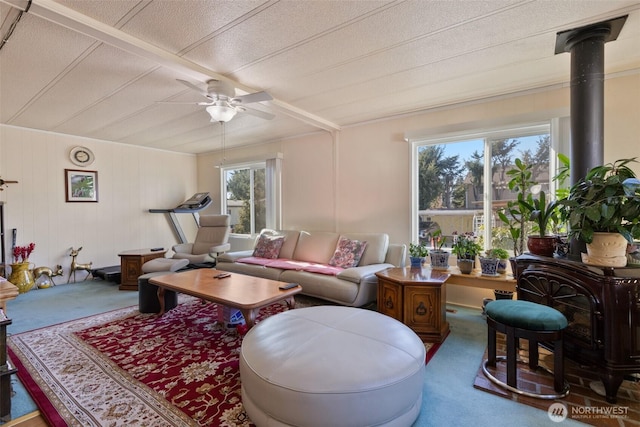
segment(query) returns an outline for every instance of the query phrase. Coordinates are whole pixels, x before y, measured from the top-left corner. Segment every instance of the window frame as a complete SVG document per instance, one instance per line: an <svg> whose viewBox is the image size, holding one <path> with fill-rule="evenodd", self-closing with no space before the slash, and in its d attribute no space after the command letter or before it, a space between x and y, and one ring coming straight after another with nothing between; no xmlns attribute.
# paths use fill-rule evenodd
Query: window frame
<svg viewBox="0 0 640 427"><path fill-rule="evenodd" d="M221 211L229 214L229 208L227 202L227 188L226 173L232 171L250 169L250 213L252 220L250 225L251 229L251 233L231 233L232 236L254 238L261 230L255 230L255 204L253 186L254 188L254 171L262 169L265 171L265 189L266 227L277 229L280 222L279 209L276 208L281 196L281 190L279 185L274 186L274 188L268 188L272 182L280 183L281 179L281 172L280 167L273 168L269 168L269 159L227 164L219 167L220 173L220 187ZM269 214L276 211L275 215Z"/></svg>
<svg viewBox="0 0 640 427"><path fill-rule="evenodd" d="M484 159L491 159L491 141L499 139L516 138L546 134L550 135L550 156L549 161L550 179L554 174L550 172L557 170L556 158L560 148L566 145L560 142L562 133L559 128L567 123L559 118L546 121L515 125L507 125L499 127L421 136L414 139L405 139L411 144L410 157L411 191L410 207L411 215L411 241L417 244L419 233L419 212L418 208L419 184L419 172L418 163L420 146L448 144L472 140L482 140L484 144ZM492 192L483 187L483 212L484 218L492 218L492 211L493 197ZM491 243L491 234L493 225L489 223L484 229L483 239L486 251ZM492 182L491 162L484 161L483 179L485 183ZM554 181L550 180L551 194L555 192Z"/></svg>

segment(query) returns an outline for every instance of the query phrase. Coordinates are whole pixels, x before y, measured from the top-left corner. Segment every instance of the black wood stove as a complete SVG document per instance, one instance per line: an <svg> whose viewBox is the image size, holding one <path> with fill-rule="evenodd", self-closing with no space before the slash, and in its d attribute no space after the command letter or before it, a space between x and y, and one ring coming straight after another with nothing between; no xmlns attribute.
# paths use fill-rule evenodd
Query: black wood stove
<svg viewBox="0 0 640 427"><path fill-rule="evenodd" d="M596 267L573 261L525 254L511 259L514 276L517 280L518 298L552 307L566 315L569 325L565 331L565 354L567 358L592 368L597 372L604 383L607 401L615 403L617 391L626 374L640 373L640 268L620 268Z"/></svg>

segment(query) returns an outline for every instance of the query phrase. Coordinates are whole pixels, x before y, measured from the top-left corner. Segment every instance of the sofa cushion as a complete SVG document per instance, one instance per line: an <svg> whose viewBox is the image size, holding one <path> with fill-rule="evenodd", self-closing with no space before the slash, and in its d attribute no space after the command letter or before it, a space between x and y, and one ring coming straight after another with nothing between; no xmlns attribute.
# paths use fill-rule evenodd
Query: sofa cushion
<svg viewBox="0 0 640 427"><path fill-rule="evenodd" d="M261 234L258 239L253 253L253 257L275 259L279 257L280 251L283 245L285 238L284 236L274 235Z"/></svg>
<svg viewBox="0 0 640 427"><path fill-rule="evenodd" d="M285 270L302 270L309 264L305 262L300 262L287 259L278 259L272 260L266 264L266 267L275 268Z"/></svg>
<svg viewBox="0 0 640 427"><path fill-rule="evenodd" d="M366 241L367 245L358 266L377 264L384 263L389 245L389 236L384 233L344 233L343 236L347 238L355 240Z"/></svg>
<svg viewBox="0 0 640 427"><path fill-rule="evenodd" d="M311 263L303 261L299 261L282 259L277 259L275 260L269 260L265 265L266 267L284 270L289 270L304 271L334 276L343 271L343 268L323 264Z"/></svg>
<svg viewBox="0 0 640 427"><path fill-rule="evenodd" d="M302 294L331 301L337 302L343 305L351 305L353 301L356 301L360 290L360 284L338 279L333 276L294 270L284 270L280 277L279 281L298 283L302 286Z"/></svg>
<svg viewBox="0 0 640 427"><path fill-rule="evenodd" d="M315 273L334 276L340 273L345 270L343 268L329 265L319 264L311 264L302 270L310 273Z"/></svg>
<svg viewBox="0 0 640 427"><path fill-rule="evenodd" d="M265 266L273 260L271 259L258 257L250 256L251 257L246 257L237 259L235 262L241 263L258 265Z"/></svg>
<svg viewBox="0 0 640 427"><path fill-rule="evenodd" d="M340 236L335 252L329 262L329 265L344 268L348 268L357 266L367 246L367 241L362 241L349 239L343 236Z"/></svg>
<svg viewBox="0 0 640 427"><path fill-rule="evenodd" d="M301 231L298 239L298 243L293 254L293 259L295 260L311 262L323 264L327 264L333 255L336 248L339 236L337 233L327 232L311 232Z"/></svg>

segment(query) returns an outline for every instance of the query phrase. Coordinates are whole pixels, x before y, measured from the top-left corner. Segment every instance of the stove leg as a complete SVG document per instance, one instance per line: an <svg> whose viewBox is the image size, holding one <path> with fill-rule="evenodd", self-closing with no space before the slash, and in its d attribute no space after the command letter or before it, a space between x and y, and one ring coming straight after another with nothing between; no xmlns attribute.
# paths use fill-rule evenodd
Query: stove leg
<svg viewBox="0 0 640 427"><path fill-rule="evenodd" d="M623 380L623 374L606 373L601 376L605 389L607 402L612 403L616 403L616 398L618 390Z"/></svg>

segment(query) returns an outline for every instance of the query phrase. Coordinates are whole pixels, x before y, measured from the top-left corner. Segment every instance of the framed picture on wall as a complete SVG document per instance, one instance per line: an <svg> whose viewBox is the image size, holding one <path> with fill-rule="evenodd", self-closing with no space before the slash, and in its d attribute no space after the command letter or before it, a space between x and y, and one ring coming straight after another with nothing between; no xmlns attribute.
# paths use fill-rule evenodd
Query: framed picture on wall
<svg viewBox="0 0 640 427"><path fill-rule="evenodd" d="M65 186L66 202L98 202L98 192L97 171L77 170L65 169Z"/></svg>

